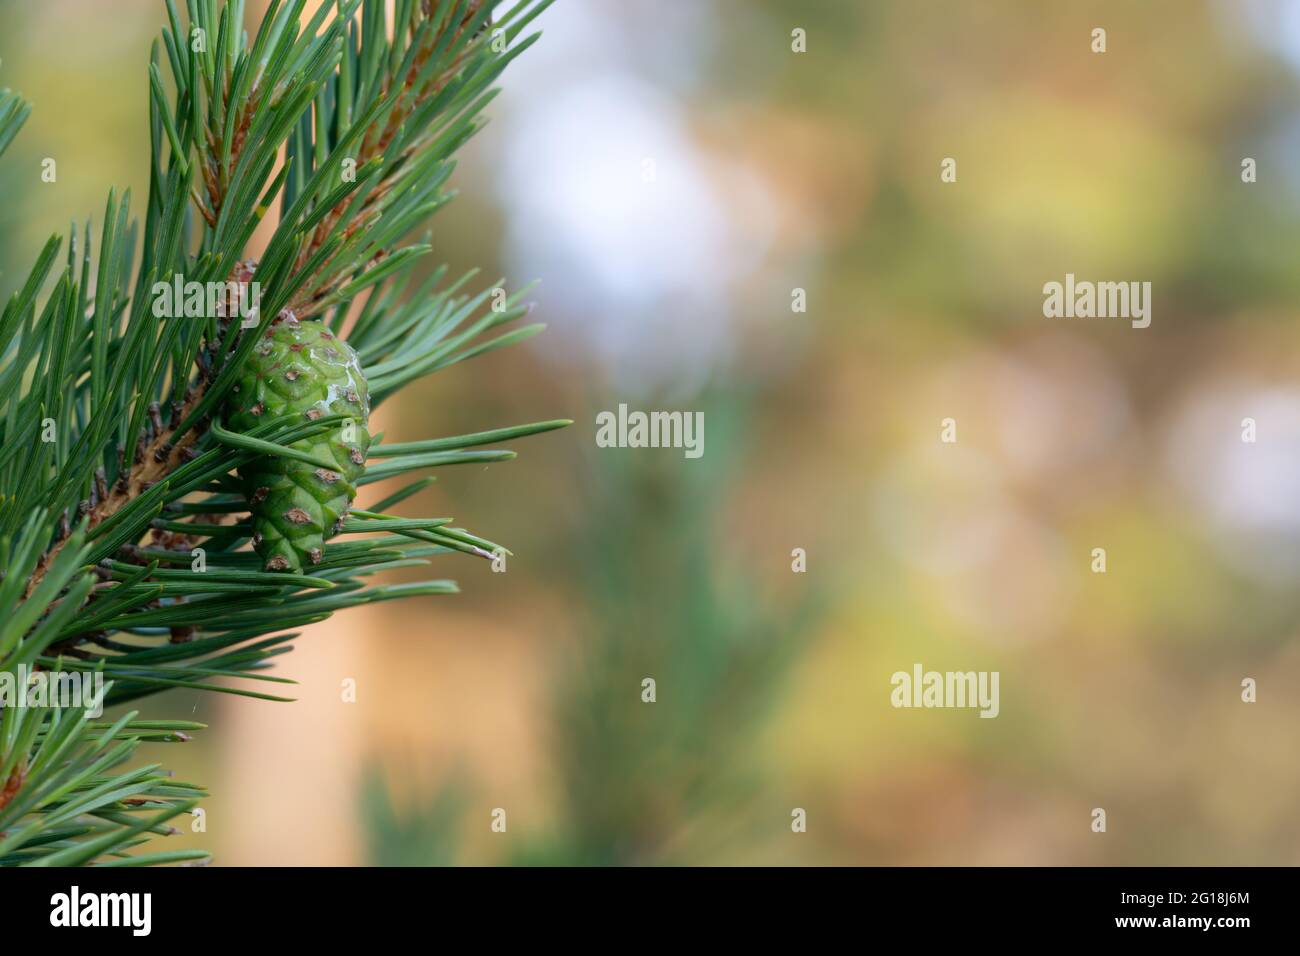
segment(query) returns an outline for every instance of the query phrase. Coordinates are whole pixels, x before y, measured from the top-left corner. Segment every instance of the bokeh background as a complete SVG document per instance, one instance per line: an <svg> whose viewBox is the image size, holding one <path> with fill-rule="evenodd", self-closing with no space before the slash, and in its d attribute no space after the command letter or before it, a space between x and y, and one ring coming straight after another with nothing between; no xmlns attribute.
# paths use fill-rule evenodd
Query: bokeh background
<svg viewBox="0 0 1300 956"><path fill-rule="evenodd" d="M399 441L569 416L574 427L519 442L515 462L444 470L409 512L445 515L514 549L505 575L460 555L441 559L463 594L352 610L303 634L277 671L298 681L292 705L182 692L146 701L147 714L207 720L207 733L149 755L212 787L206 831L174 839L211 848L218 864L1300 864L1300 323L1300 3L1262 0L1107 2L852 0L562 0L540 20L544 39L508 72L489 127L461 154L457 200L433 220L437 256L520 284L533 279L545 336L434 376L380 409L377 426ZM100 213L111 185L146 195L146 56L164 14L158 0L0 0L0 81L31 98L36 111L0 168L0 291L19 283L45 236ZM889 675L917 661L932 669L1001 671L1001 715L891 708ZM1153 323L1043 318L1041 287L1070 271L1083 278L1153 282ZM596 448L594 415L618 406L705 412L705 454ZM40 182L41 158L57 158L58 182ZM957 158L958 182L940 183L942 158ZM1090 832L1092 808L1108 810L1108 832ZM1107 549L1107 573L1091 573L1092 548ZM958 420L958 443L939 442L946 417ZM1257 160L1258 183L1241 182L1242 158ZM1244 677L1258 681L1258 703L1240 701ZM807 573L791 572L792 548L807 549ZM640 702L645 676L657 679L657 703ZM1096 26L1108 30L1106 54L1089 50ZM807 811L807 833L790 832L794 807ZM507 810L507 833L490 831L493 809ZM807 53L791 52L792 29L806 30ZM1245 417L1257 420L1258 442L1240 440ZM340 699L344 680L357 681L357 703Z"/></svg>

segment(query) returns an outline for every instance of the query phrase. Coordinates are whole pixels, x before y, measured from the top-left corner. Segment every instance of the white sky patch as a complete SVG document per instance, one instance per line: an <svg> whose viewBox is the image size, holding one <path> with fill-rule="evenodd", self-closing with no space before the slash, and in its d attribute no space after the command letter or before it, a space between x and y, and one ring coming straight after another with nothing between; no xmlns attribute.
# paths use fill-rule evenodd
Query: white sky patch
<svg viewBox="0 0 1300 956"><path fill-rule="evenodd" d="M1266 582L1293 583L1295 573L1300 572L1300 439L1300 390L1242 386L1208 389L1182 410L1171 430L1166 459L1169 472L1204 515L1208 530L1221 536L1225 555L1241 570ZM1256 442L1243 442L1241 421L1248 417L1256 420Z"/></svg>
<svg viewBox="0 0 1300 956"><path fill-rule="evenodd" d="M703 46L704 30L636 31L636 19L619 18L605 5L566 3L551 8L544 17L545 41L527 53L507 90L510 116L498 181L508 224L506 256L510 273L523 281L538 277L541 317L552 326L538 347L559 359L596 360L611 380L634 392L695 389L731 351L734 284L759 267L773 236L762 213L764 190L724 188L753 174L703 151L693 139L684 107L673 91L682 84L682 58ZM672 45L663 57L626 55L629 31L637 34L639 45ZM745 217L729 206L744 196Z"/></svg>

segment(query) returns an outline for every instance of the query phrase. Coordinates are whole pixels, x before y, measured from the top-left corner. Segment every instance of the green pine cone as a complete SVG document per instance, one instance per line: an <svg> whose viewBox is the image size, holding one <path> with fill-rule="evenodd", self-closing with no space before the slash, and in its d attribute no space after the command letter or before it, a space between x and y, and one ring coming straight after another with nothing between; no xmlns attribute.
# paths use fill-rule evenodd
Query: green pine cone
<svg viewBox="0 0 1300 956"><path fill-rule="evenodd" d="M352 419L324 433L292 443L291 447L337 466L332 469L277 456L261 456L240 469L238 473L252 517L254 548L269 571L299 571L322 560L324 541L338 532L356 494L356 482L363 472L371 438L367 429L369 402L367 386L355 351L318 322L286 318L269 327L250 355L226 405L225 419L232 430L244 432L273 419L312 420L328 415L346 414Z"/></svg>

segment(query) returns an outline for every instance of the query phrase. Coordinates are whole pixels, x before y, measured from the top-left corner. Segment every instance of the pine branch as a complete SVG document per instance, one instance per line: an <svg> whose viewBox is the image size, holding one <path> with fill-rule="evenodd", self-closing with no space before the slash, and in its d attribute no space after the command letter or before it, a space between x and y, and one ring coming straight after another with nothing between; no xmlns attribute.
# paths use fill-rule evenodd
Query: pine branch
<svg viewBox="0 0 1300 956"><path fill-rule="evenodd" d="M432 247L406 238L447 202L454 153L478 128L500 71L537 38L521 34L550 0L524 0L501 12L491 0L394 0L336 0L304 22L305 0L274 0L251 40L243 29L243 0L187 0L183 19L173 0L165 0L168 21L149 63L151 165L149 193L140 222L130 218L131 194L110 193L95 251L89 226L67 241L52 237L0 315L0 607L12 609L0 628L0 677L31 671L104 678L102 696L69 709L0 706L0 864L163 863L205 856L188 851L129 855L205 794L147 768L120 770L141 743L183 742L196 724L139 720L135 711L108 725L92 718L99 704L122 704L175 686L286 701L269 688L290 682L263 673L303 627L357 604L455 592L455 582L439 578L395 586L367 582L386 570L423 565L453 551L488 559L507 549L439 517L402 517L391 510L432 480L416 479L369 510L351 510L309 573L269 572L248 549L254 522L238 476L249 466L309 466L333 481L331 463L308 450L337 432L346 416L318 412L232 429L222 419L256 345L277 324L315 318L356 351L375 406L415 379L537 333L539 325L503 330L527 313L522 290L488 309L494 288L464 292L473 274L444 285L445 266L417 285L413 267ZM568 421L550 421L456 437L376 446L357 485L457 463L508 460L514 452L480 447L562 427ZM190 319L159 309L159 288L175 278L223 289L214 307ZM0 90L0 153L13 140L29 111L20 98ZM281 220L260 258L249 258L250 237L278 197ZM254 281L263 293L251 323L235 321Z"/></svg>

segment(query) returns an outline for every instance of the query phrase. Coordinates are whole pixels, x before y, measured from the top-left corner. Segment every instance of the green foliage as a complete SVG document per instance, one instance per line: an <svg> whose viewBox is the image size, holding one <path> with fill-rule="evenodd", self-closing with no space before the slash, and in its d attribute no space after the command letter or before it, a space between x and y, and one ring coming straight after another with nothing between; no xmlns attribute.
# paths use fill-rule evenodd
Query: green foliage
<svg viewBox="0 0 1300 956"><path fill-rule="evenodd" d="M299 628L356 604L455 591L444 578L398 585L366 584L374 574L455 551L488 558L499 546L439 518L402 518L386 512L427 482L418 479L370 511L354 510L312 573L267 574L248 546L252 529L236 472L298 461L346 416L268 421L244 431L225 427L216 417L260 338L274 320L316 318L347 339L362 361L374 406L414 379L537 332L537 326L501 331L527 313L518 292L496 309L484 309L492 290L463 292L472 275L447 283L444 268L415 284L412 268L431 246L406 238L445 202L454 151L480 128L491 85L510 61L537 38L522 33L550 0L525 0L500 11L480 0L395 0L388 30L382 1L338 0L302 24L306 0L274 0L251 40L243 28L243 0L188 0L186 18L167 0L167 23L149 65L152 159L149 193L140 222L131 218L131 196L110 193L94 256L91 231L51 238L0 316L0 605L9 610L0 632L0 676L27 668L104 675L104 703L117 704L177 686L283 700L247 684L285 681L263 673ZM0 713L0 865L168 862L204 853L129 855L129 851L192 807L203 791L169 780L153 766L121 771L141 743L183 740L192 723L140 721L134 711L108 724L92 719L92 701L78 710L6 707ZM376 444L358 485L443 465L514 457L478 446L562 427L563 420L480 434L387 446ZM243 329L220 308L199 318L159 313L154 287L179 275L188 283L260 283L256 328ZM29 110L20 98L0 90L0 152L13 139ZM253 232L279 197L280 221L258 262L245 259Z"/></svg>
<svg viewBox="0 0 1300 956"><path fill-rule="evenodd" d="M367 840L367 857L374 865L420 867L453 865L456 861L462 818L466 811L467 795L462 787L453 785L440 790L431 803L399 810L379 767L373 767L365 777L361 798L361 806Z"/></svg>
<svg viewBox="0 0 1300 956"><path fill-rule="evenodd" d="M584 559L572 574L583 582L582 605L587 612L573 650L560 656L551 687L549 741L555 796L554 815L510 839L510 864L559 866L678 865L761 859L788 830L790 805L756 759L760 742L806 636L824 615L828 596L820 586L805 588L794 602L771 595L753 573L730 565L721 524L739 472L752 399L741 388L726 397L702 398L710 426L709 456L682 470L679 459L609 455L592 460L574 553ZM438 865L457 861L459 833L488 824L482 806L472 812L475 782L468 772L454 774L422 803L397 805L374 770L363 782L363 807L371 862L377 865ZM656 703L644 700L646 677L655 679ZM628 501L654 501L654 508L628 508Z"/></svg>

